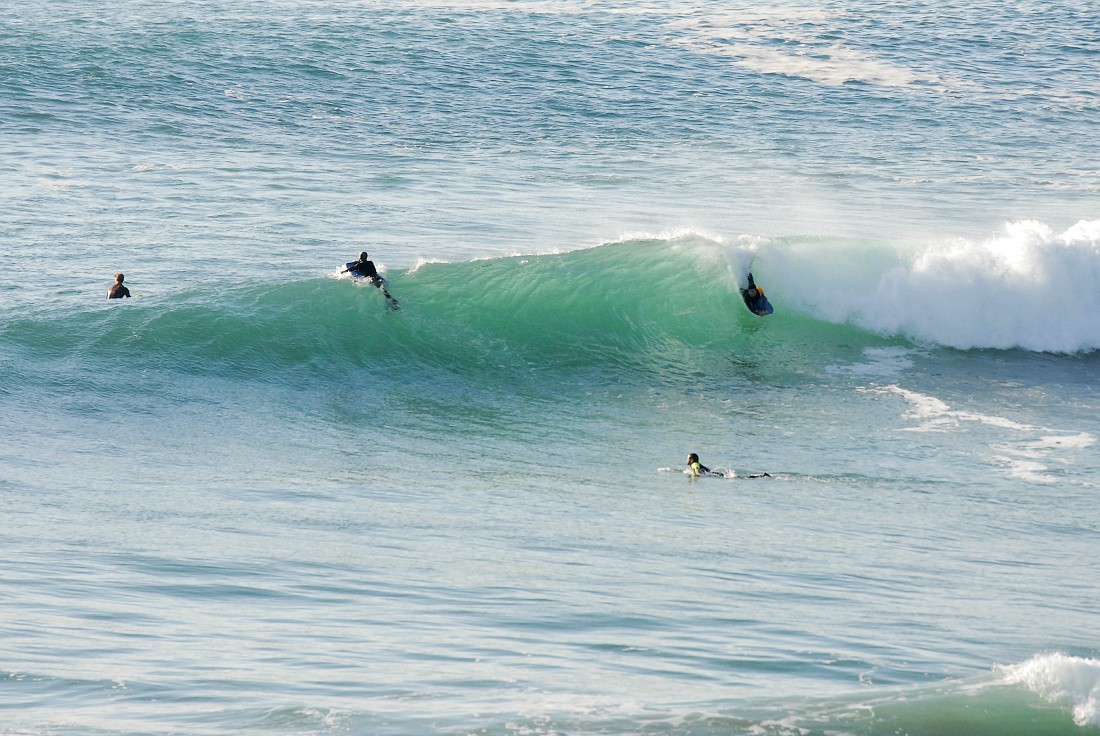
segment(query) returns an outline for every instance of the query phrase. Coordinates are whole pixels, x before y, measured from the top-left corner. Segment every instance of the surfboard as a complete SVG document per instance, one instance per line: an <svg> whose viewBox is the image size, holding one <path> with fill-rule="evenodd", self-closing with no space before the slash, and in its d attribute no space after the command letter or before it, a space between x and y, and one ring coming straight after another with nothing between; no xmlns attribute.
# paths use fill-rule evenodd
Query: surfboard
<svg viewBox="0 0 1100 736"><path fill-rule="evenodd" d="M758 288L754 282L751 271L747 275L748 284L746 288L741 289L742 298L750 312L762 317L772 314L774 310L772 306L761 289L758 296L755 300L750 297L748 293L750 289Z"/></svg>
<svg viewBox="0 0 1100 736"><path fill-rule="evenodd" d="M689 469L678 467L659 467L656 472L663 473L669 473L682 474L694 478L704 478L706 477L728 479L752 479L773 478L776 477L767 472L756 472L740 475L734 470L730 468L712 468L706 473L699 475L693 475Z"/></svg>

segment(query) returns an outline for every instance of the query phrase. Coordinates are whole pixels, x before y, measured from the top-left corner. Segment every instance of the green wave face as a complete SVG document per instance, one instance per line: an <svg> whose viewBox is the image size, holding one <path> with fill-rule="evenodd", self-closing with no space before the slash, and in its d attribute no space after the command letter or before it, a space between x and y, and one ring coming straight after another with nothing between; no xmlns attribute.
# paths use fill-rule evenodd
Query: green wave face
<svg viewBox="0 0 1100 736"><path fill-rule="evenodd" d="M10 320L0 332L4 347L18 349L38 361L72 360L98 370L124 362L132 370L137 368L279 381L281 377L342 380L357 372L430 376L439 372L480 380L525 382L550 373L598 374L607 380L685 382L756 371L791 379L837 356L882 341L848 327L828 325L777 307L776 315L762 319L747 312L738 293L748 260L745 253L696 236L674 240L633 240L562 254L513 257L463 263L434 263L390 276L390 288L402 309L389 312L378 289L341 277L230 286L217 292L186 291L119 304L104 301L79 313L46 312Z"/></svg>

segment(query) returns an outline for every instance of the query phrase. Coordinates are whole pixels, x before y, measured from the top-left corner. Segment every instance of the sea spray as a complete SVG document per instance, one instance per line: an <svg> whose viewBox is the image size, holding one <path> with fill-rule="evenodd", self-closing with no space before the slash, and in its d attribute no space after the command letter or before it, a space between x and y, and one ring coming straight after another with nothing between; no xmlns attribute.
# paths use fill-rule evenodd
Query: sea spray
<svg viewBox="0 0 1100 736"><path fill-rule="evenodd" d="M1004 235L986 240L957 239L923 243L791 238L772 243L761 255L762 270L772 278L770 294L779 294L779 302L825 321L855 325L879 334L903 336L921 343L964 349L1013 348L1043 352L1076 353L1100 349L1100 322L1094 318L1100 311L1100 221L1083 221L1059 234L1041 223L1021 222L1008 225Z"/></svg>
<svg viewBox="0 0 1100 736"><path fill-rule="evenodd" d="M1048 701L1068 706L1072 710L1074 721L1080 726L1100 726L1100 660L1057 653L1038 656L1023 663L1003 668L1005 679L1009 682L1022 684Z"/></svg>

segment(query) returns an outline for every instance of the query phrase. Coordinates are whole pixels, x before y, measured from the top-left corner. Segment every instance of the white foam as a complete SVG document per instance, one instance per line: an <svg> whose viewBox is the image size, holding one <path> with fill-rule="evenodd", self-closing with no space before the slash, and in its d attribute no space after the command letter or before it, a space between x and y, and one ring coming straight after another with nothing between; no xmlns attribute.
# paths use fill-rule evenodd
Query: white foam
<svg viewBox="0 0 1100 736"><path fill-rule="evenodd" d="M852 81L891 87L904 87L919 84L941 85L944 81L936 74L912 70L886 62L868 52L822 39L831 36L839 22L850 20L846 13L834 13L821 8L765 7L715 11L710 8L674 8L661 3L647 5L598 2L585 0L411 0L415 6L465 11L487 11L547 15L581 15L591 13L622 15L650 15L662 22L672 14L687 15L662 25L670 34L661 41L702 53L729 57L733 63L756 72L796 77L834 86Z"/></svg>
<svg viewBox="0 0 1100 736"><path fill-rule="evenodd" d="M1055 479L1045 474L1050 468L1043 463L1033 460L1012 457L1011 455L994 456L994 459L999 461L1007 467L1008 475L1026 482L1047 484L1054 483Z"/></svg>
<svg viewBox="0 0 1100 736"><path fill-rule="evenodd" d="M1071 463L1071 456L1059 455L1063 451L1080 449L1092 445L1096 440L1090 433L1072 432L1061 433L1057 430L1018 422L1006 417L956 410L945 402L935 397L904 389L895 385L870 390L902 396L910 406L905 417L917 420L918 425L905 430L916 432L944 432L957 431L966 422L976 423L1009 433L1008 440L990 445L994 452L989 459L1004 466L1008 475L1035 483L1054 483L1057 479L1048 474L1050 464L1056 462ZM1039 435L1033 439L1027 438L1020 442L1020 435Z"/></svg>
<svg viewBox="0 0 1100 736"><path fill-rule="evenodd" d="M648 230L626 231L621 231L616 239L611 243L624 243L634 241L666 241L673 243L680 241L706 241L711 244L722 242L722 235L690 227L676 227L652 231Z"/></svg>
<svg viewBox="0 0 1100 736"><path fill-rule="evenodd" d="M445 263L449 262L443 259L419 257L416 263L408 272L410 274L416 273L420 268L427 265Z"/></svg>
<svg viewBox="0 0 1100 736"><path fill-rule="evenodd" d="M1033 431L1041 429L1032 425L1022 424L1007 418L971 412L954 410L945 402L937 398L904 389L896 385L890 385L881 390L901 395L911 406L908 416L936 426L945 422L954 425L967 421L981 423L1000 428L1021 431Z"/></svg>
<svg viewBox="0 0 1100 736"><path fill-rule="evenodd" d="M756 72L803 78L817 83L836 86L853 81L889 87L904 87L916 84L940 85L943 81L938 75L916 71L888 63L865 51L822 40L833 28L839 18L820 8L760 7L737 11L728 11L716 14L703 11L698 16L670 23L669 28L684 34L676 43L700 52L728 56L736 64Z"/></svg>
<svg viewBox="0 0 1100 736"><path fill-rule="evenodd" d="M903 68L889 65L864 52L835 45L827 47L809 46L793 53L754 44L739 43L730 45L709 45L709 51L732 58L738 65L759 73L803 78L820 84L839 86L849 82L859 82L883 86L902 87L919 82L939 82L938 78L919 74Z"/></svg>
<svg viewBox="0 0 1100 736"><path fill-rule="evenodd" d="M1022 664L1001 668L1007 682L1023 685L1049 702L1066 704L1071 709L1075 723L1080 726L1100 726L1100 660L1072 656L1057 653L1036 657Z"/></svg>
<svg viewBox="0 0 1100 736"><path fill-rule="evenodd" d="M1046 352L1075 353L1100 349L1100 221L1082 221L1059 234L1042 223L1027 221L1007 224L1003 235L984 241L957 241L908 245L847 243L832 246L813 243L783 251L769 250L769 282L785 304L830 322L849 323L883 334L901 334L920 341L962 349L985 348L1018 348Z"/></svg>
<svg viewBox="0 0 1100 736"><path fill-rule="evenodd" d="M1091 435L1087 433L1079 433L1079 434L1068 436L1049 436L1041 438L1029 445L1037 450L1056 449L1081 449L1090 446L1095 443L1095 438Z"/></svg>
<svg viewBox="0 0 1100 736"><path fill-rule="evenodd" d="M900 375L912 367L913 362L910 356L914 351L910 349L895 347L887 348L866 348L863 353L868 362L859 364L831 367L828 372L835 373L842 373L855 376L880 378Z"/></svg>

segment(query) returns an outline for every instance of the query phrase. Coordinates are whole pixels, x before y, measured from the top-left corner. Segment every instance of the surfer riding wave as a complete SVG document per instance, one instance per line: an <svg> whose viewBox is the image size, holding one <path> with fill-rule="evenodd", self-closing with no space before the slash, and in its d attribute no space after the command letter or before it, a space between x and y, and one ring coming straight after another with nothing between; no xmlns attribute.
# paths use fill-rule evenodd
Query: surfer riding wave
<svg viewBox="0 0 1100 736"><path fill-rule="evenodd" d="M385 279L379 274L374 263L370 260L367 252L363 251L357 260L346 264L341 273L349 273L354 277L368 280L371 284L379 289L387 300L387 305L392 309L398 309L398 304L395 298L387 291Z"/></svg>

